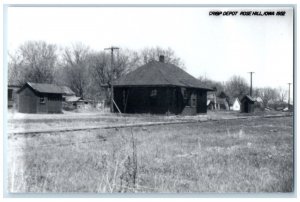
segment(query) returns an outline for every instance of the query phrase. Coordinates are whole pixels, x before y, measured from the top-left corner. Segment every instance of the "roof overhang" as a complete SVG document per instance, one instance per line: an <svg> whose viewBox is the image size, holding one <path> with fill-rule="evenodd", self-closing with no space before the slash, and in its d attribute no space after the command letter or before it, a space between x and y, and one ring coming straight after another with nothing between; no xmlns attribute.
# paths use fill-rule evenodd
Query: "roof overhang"
<svg viewBox="0 0 300 202"><path fill-rule="evenodd" d="M123 85L115 84L117 85L112 85L112 86L117 88L120 87L137 87L135 88L142 87L175 87L188 88L199 89L209 91L214 91L213 89L209 88L200 87L190 86L185 86L175 85L165 84L149 85Z"/></svg>
<svg viewBox="0 0 300 202"><path fill-rule="evenodd" d="M61 92L42 92L34 88L30 85L30 82L26 82L20 89L18 89L16 93L18 94L22 91L27 87L29 87L34 93L45 94L57 94L62 95L65 93Z"/></svg>

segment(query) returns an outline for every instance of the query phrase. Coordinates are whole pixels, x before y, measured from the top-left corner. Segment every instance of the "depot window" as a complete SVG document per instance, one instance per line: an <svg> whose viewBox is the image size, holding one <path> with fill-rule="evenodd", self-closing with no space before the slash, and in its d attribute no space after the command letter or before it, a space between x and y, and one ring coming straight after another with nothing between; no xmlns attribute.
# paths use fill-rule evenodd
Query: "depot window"
<svg viewBox="0 0 300 202"><path fill-rule="evenodd" d="M40 97L40 103L44 104L45 102L45 97Z"/></svg>
<svg viewBox="0 0 300 202"><path fill-rule="evenodd" d="M155 89L154 88L151 92L150 96L152 97L157 96L157 90Z"/></svg>

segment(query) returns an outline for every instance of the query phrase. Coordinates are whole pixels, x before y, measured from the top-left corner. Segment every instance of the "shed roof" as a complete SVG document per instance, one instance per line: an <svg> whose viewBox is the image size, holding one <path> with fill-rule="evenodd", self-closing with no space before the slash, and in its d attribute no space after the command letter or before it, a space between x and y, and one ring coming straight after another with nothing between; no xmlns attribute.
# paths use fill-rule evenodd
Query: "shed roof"
<svg viewBox="0 0 300 202"><path fill-rule="evenodd" d="M71 96L70 97L66 97L66 102L76 102L82 100L82 98L81 97Z"/></svg>
<svg viewBox="0 0 300 202"><path fill-rule="evenodd" d="M65 95L75 95L74 91L73 91L67 86L60 86L62 90Z"/></svg>
<svg viewBox="0 0 300 202"><path fill-rule="evenodd" d="M174 65L162 62L152 61L142 66L122 77L114 82L113 83L114 86L175 86L188 87L205 89L210 91L212 89L204 87L200 82L200 81L195 78L180 68Z"/></svg>
<svg viewBox="0 0 300 202"><path fill-rule="evenodd" d="M59 94L64 94L64 92L61 87L54 84L49 84L37 83L27 82L18 92L18 93L22 91L25 87L25 86L29 86L30 87L35 91L40 93L44 93Z"/></svg>
<svg viewBox="0 0 300 202"><path fill-rule="evenodd" d="M255 101L255 99L248 95L245 95L241 100L247 99L248 100L254 103Z"/></svg>

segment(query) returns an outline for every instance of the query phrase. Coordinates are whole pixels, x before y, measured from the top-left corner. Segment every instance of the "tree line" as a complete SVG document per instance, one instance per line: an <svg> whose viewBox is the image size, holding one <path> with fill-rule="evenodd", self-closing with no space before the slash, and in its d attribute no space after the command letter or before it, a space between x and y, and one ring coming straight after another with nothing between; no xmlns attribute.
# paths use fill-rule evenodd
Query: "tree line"
<svg viewBox="0 0 300 202"><path fill-rule="evenodd" d="M240 98L245 95L249 95L250 93L250 87L247 81L242 77L237 75L233 75L225 82L220 82L201 76L198 78L199 80L204 86L215 89L217 95L223 92L227 95L229 99ZM252 96L255 98L259 97L262 99L263 105L264 107L268 107L270 103L282 103L287 101L288 99L288 90L281 87L275 88L270 87L256 88L254 87L252 90Z"/></svg>
<svg viewBox="0 0 300 202"><path fill-rule="evenodd" d="M50 44L43 41L28 41L23 44L14 52L9 54L8 80L9 84L22 85L27 82L46 83L68 86L75 92L77 96L98 101L105 99L109 97L108 89L103 87L104 85L109 86L113 80L117 79L123 75L152 60L157 60L160 55L165 55L165 63L170 63L178 66L184 69L185 67L184 62L175 53L171 48L164 49L160 47L152 47L139 50L120 49L114 53L114 66L111 65L111 53L103 50L97 51L81 43L77 43L69 47L59 47L54 44ZM223 91L230 98L240 97L249 93L249 86L245 79L234 74L227 82L220 82L200 76L198 79L204 86L216 89L217 94ZM269 102L274 101L283 101L287 100L287 90L282 88L273 88L268 87L264 88L253 88L253 96L262 98L264 106L268 106Z"/></svg>
<svg viewBox="0 0 300 202"><path fill-rule="evenodd" d="M178 66L184 69L184 64L180 58L176 56L174 51L170 48L165 49L158 47L145 48L138 51L126 49L121 49L115 52L113 66L111 64L111 53L103 50L99 51L93 50L89 47L81 43L77 43L69 47L60 48L56 45L47 43L43 41L28 41L23 44L14 52L9 54L8 75L8 84L22 85L28 82L43 83L47 83L67 86L71 88L78 96L98 101L108 97L108 93L103 86L108 85L114 80L144 64L152 60L157 60L160 55L165 55L165 63L170 63Z"/></svg>

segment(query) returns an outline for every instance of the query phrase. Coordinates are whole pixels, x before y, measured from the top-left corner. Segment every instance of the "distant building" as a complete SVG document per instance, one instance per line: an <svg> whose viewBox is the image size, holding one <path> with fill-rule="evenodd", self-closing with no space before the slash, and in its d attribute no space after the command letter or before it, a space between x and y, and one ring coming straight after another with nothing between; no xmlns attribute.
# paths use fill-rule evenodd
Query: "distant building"
<svg viewBox="0 0 300 202"><path fill-rule="evenodd" d="M235 98L232 105L232 110L235 111L240 111L241 109L241 103L239 99L240 98Z"/></svg>
<svg viewBox="0 0 300 202"><path fill-rule="evenodd" d="M209 110L213 110L217 109L216 100L216 96L214 91L210 92L208 92L207 95L207 109Z"/></svg>
<svg viewBox="0 0 300 202"><path fill-rule="evenodd" d="M254 97L253 99L255 100L254 107L254 111L264 111L265 108L264 105L263 101L261 97Z"/></svg>
<svg viewBox="0 0 300 202"><path fill-rule="evenodd" d="M208 99L207 100L207 109L210 110L214 110L215 108L215 104L212 100Z"/></svg>
<svg viewBox="0 0 300 202"><path fill-rule="evenodd" d="M17 107L16 104L17 106L17 91L22 87L18 85L14 85L10 84L8 86L8 108Z"/></svg>
<svg viewBox="0 0 300 202"><path fill-rule="evenodd" d="M60 86L59 86L52 84L45 84L28 82L20 88L17 92L19 97L18 100L18 111L24 113L62 113L62 97L64 93Z"/></svg>
<svg viewBox="0 0 300 202"><path fill-rule="evenodd" d="M255 101L259 103L263 103L263 101L261 97L257 97L256 96Z"/></svg>
<svg viewBox="0 0 300 202"><path fill-rule="evenodd" d="M115 104L113 108L114 113L120 111L123 113L140 113L163 114L178 114L193 115L199 113L207 113L207 92L213 90L202 86L198 80L175 65L165 63L162 55L159 61L152 61L144 65L122 77L113 83L113 97Z"/></svg>
<svg viewBox="0 0 300 202"><path fill-rule="evenodd" d="M254 112L254 107L255 99L248 95L245 95L241 100L241 112L246 113L250 113Z"/></svg>
<svg viewBox="0 0 300 202"><path fill-rule="evenodd" d="M228 96L223 92L220 92L217 96L215 92L214 92L207 94L207 105L208 109L213 110L229 110Z"/></svg>
<svg viewBox="0 0 300 202"><path fill-rule="evenodd" d="M217 104L217 109L222 110L229 110L229 104L226 98L221 98L217 97L216 102L217 100L216 106Z"/></svg>
<svg viewBox="0 0 300 202"><path fill-rule="evenodd" d="M66 97L63 103L63 108L66 110L82 109L86 108L90 108L92 107L92 103L94 103L90 100L84 99L81 97L73 96L69 96L67 97Z"/></svg>

